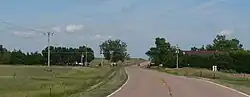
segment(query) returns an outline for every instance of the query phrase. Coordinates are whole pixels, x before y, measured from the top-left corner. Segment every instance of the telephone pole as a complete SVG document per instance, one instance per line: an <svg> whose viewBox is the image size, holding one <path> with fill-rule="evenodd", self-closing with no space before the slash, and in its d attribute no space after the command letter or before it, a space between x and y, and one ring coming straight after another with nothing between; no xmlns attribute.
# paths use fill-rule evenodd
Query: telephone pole
<svg viewBox="0 0 250 97"><path fill-rule="evenodd" d="M179 53L179 50L178 43L176 47L177 47L176 53L177 57L176 64L176 68L179 68L179 55L178 57Z"/></svg>
<svg viewBox="0 0 250 97"><path fill-rule="evenodd" d="M51 32L47 32L46 34L48 37L48 61L47 59L48 63L47 61L48 67L50 67L50 37L55 33Z"/></svg>
<svg viewBox="0 0 250 97"><path fill-rule="evenodd" d="M83 65L83 56L84 56L82 51L81 56L81 65Z"/></svg>
<svg viewBox="0 0 250 97"><path fill-rule="evenodd" d="M86 43L85 50L85 66L87 66L87 53L88 53L87 49L87 45Z"/></svg>
<svg viewBox="0 0 250 97"><path fill-rule="evenodd" d="M101 47L100 48L100 52L101 62L101 66L103 66L103 51Z"/></svg>

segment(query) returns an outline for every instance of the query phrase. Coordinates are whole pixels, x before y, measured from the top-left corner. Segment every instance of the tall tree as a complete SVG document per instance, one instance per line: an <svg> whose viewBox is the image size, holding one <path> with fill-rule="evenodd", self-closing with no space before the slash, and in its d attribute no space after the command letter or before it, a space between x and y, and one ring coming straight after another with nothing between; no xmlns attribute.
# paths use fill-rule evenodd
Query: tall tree
<svg viewBox="0 0 250 97"><path fill-rule="evenodd" d="M217 35L215 39L213 40L212 49L220 51L224 51L239 50L243 50L242 46L243 48L243 46L238 39L234 38L235 39L226 39L228 38L224 35Z"/></svg>
<svg viewBox="0 0 250 97"><path fill-rule="evenodd" d="M11 58L10 63L13 64L24 64L24 62L26 55L20 50L15 50L11 52L11 56L10 60Z"/></svg>
<svg viewBox="0 0 250 97"><path fill-rule="evenodd" d="M127 44L124 42L118 39L114 40L108 40L102 43L100 46L101 51L102 51L105 58L105 59L109 60L113 62L124 61L128 55L127 50Z"/></svg>
<svg viewBox="0 0 250 97"><path fill-rule="evenodd" d="M176 48L172 46L170 46L172 45L163 38L159 38L159 37L155 39L155 45L156 45L155 47L151 47L146 53L146 55L150 57L151 61L152 62L153 62L157 65L162 64L167 67L172 67L174 66L175 58L174 56L176 56L176 52L175 54Z"/></svg>
<svg viewBox="0 0 250 97"><path fill-rule="evenodd" d="M58 65L73 64L71 63L77 62L81 62L81 58L82 54L84 56L83 58L83 62L87 61L88 62L92 62L90 61L94 60L94 51L90 48L85 46L81 46L77 48L73 48L59 47L55 47L51 46L50 48L51 52L51 64ZM47 56L48 52L47 54L48 47L46 47L46 48L42 50L42 52L44 59L45 62L43 63L47 63ZM87 53L87 57L86 55Z"/></svg>
<svg viewBox="0 0 250 97"><path fill-rule="evenodd" d="M193 47L192 46L191 51L197 51L199 49L197 47Z"/></svg>
<svg viewBox="0 0 250 97"><path fill-rule="evenodd" d="M9 64L10 62L11 52L9 52L5 47L4 49L3 45L0 45L0 64Z"/></svg>

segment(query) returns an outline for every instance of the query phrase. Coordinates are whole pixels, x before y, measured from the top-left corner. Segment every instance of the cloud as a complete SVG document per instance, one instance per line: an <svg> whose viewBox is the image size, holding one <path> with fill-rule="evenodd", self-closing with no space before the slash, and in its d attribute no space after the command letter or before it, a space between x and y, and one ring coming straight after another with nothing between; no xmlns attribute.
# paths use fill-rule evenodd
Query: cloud
<svg viewBox="0 0 250 97"><path fill-rule="evenodd" d="M223 30L219 32L218 35L224 35L228 37L229 38L233 38L233 35L234 31L232 30Z"/></svg>
<svg viewBox="0 0 250 97"><path fill-rule="evenodd" d="M25 38L30 38L35 36L36 35L38 34L34 32L24 32L16 31L12 33L12 35Z"/></svg>
<svg viewBox="0 0 250 97"><path fill-rule="evenodd" d="M56 27L52 27L52 30L56 32L61 32L62 30L63 29L59 26L54 26Z"/></svg>
<svg viewBox="0 0 250 97"><path fill-rule="evenodd" d="M213 7L220 3L227 1L228 0L210 0L206 2L198 5L191 9L190 11L195 11L193 12L199 11L203 11Z"/></svg>
<svg viewBox="0 0 250 97"><path fill-rule="evenodd" d="M76 32L82 30L84 27L84 25L80 24L79 25L73 24L69 24L71 25L67 25L65 29L67 33L68 32Z"/></svg>
<svg viewBox="0 0 250 97"><path fill-rule="evenodd" d="M60 25L52 27L51 30L57 32L62 32L71 33L83 30L84 26L85 25L79 24L69 24L67 25L63 25L65 26Z"/></svg>
<svg viewBox="0 0 250 97"><path fill-rule="evenodd" d="M123 13L131 12L132 11L136 9L137 5L134 3L132 3L127 6L122 8L121 11Z"/></svg>
<svg viewBox="0 0 250 97"><path fill-rule="evenodd" d="M93 41L104 41L112 38L112 36L108 36L97 34L96 35L88 36L77 36L76 39L81 40L85 40L90 41L88 40Z"/></svg>
<svg viewBox="0 0 250 97"><path fill-rule="evenodd" d="M106 36L97 34L97 35L94 36L94 39L97 40L102 40L111 39L113 37L111 36Z"/></svg>
<svg viewBox="0 0 250 97"><path fill-rule="evenodd" d="M94 38L99 39L103 38L102 37L102 36L98 34L94 36Z"/></svg>

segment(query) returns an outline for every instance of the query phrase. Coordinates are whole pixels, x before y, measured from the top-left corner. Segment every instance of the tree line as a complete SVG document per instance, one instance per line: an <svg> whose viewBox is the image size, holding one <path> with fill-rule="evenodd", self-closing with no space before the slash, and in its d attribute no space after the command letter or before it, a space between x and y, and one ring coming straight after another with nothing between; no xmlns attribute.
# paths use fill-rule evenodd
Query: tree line
<svg viewBox="0 0 250 97"><path fill-rule="evenodd" d="M3 45L0 45L0 52L1 50L0 59L0 64L17 64L34 65L38 65L47 64L48 48L49 47L47 47L40 52L32 52L24 53L24 52L20 50L16 50L10 51L3 47ZM50 62L54 65L69 65L74 63L75 62L80 62L82 54L87 55L87 62L91 62L94 58L94 53L92 49L88 47L82 46L81 46L77 48L57 47L52 46L50 47L51 55L50 53L51 58ZM85 56L82 58L85 59ZM85 62L85 60L82 61ZM86 52L87 50L87 54Z"/></svg>
<svg viewBox="0 0 250 97"><path fill-rule="evenodd" d="M161 64L165 67L174 68L176 67L177 57L177 53L179 57L179 66L181 67L185 67L204 68L211 69L213 65L217 65L217 66L220 70L227 71L243 73L250 73L250 51L243 48L243 46L237 38L232 39L228 39L225 35L217 35L213 41L213 43L211 44L204 45L199 48L197 47L193 47L188 51L178 49L177 47L172 45L163 38L159 38L159 37L155 39L155 47L151 47L146 53L150 60L157 65Z"/></svg>
<svg viewBox="0 0 250 97"><path fill-rule="evenodd" d="M95 58L93 49L89 47L83 46L79 46L78 48L66 47L59 47L51 46L50 49L50 61L52 65L72 65L76 62L80 63L81 62L91 62ZM48 47L44 48L41 52L28 52L26 53L20 50L15 50L11 51L7 49L2 45L0 45L0 64L8 64L19 65L17 64L23 65L21 64L30 65L46 65L48 60L47 58L48 56ZM127 52L127 44L124 42L118 39L114 40L108 40L102 43L100 46L101 51L103 51L104 58L108 60L113 62L124 61L124 60L129 58L129 54Z"/></svg>

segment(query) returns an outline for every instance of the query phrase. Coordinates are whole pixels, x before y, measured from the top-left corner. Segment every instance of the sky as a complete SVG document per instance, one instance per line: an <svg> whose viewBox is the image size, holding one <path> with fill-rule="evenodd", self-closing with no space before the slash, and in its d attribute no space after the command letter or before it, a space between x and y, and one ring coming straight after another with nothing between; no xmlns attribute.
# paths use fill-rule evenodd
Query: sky
<svg viewBox="0 0 250 97"><path fill-rule="evenodd" d="M250 49L249 39L250 29L250 0L1 0L0 7L0 44L9 49L20 49L27 52L41 51L47 44L47 38L42 32L54 32L54 34L51 38L51 44L55 46L78 47L78 46L88 44L95 52L95 56L100 56L98 45L103 41L109 39L120 39L128 44L128 51L132 57L140 57L147 58L145 52L152 46L154 46L154 39L157 37L163 37L173 45L178 44L181 49L189 49L194 46L200 47L200 46L212 43L212 41L218 33L222 33L226 35L230 38L238 38L246 49Z"/></svg>

